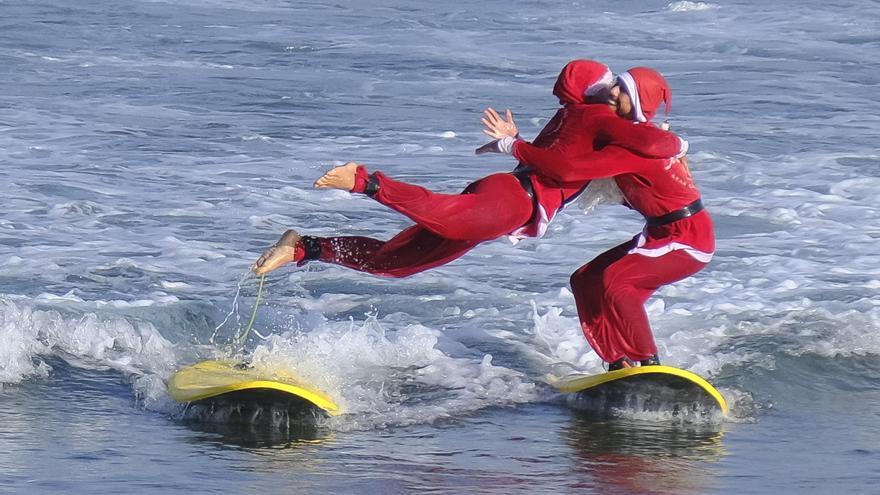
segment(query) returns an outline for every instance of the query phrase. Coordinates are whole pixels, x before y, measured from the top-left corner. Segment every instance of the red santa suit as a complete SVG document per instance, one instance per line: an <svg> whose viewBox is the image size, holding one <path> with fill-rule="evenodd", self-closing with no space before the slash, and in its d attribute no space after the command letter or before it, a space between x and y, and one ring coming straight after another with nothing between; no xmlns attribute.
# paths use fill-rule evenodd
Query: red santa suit
<svg viewBox="0 0 880 495"><path fill-rule="evenodd" d="M652 126L638 125L619 117L610 106L604 103L588 103L571 88L587 87L587 95L603 88L597 84L589 85L592 75L592 68L588 61L576 60L566 65L561 72L554 89L554 93L563 105L531 144L522 140L514 140L511 152L523 168L527 167L533 171L530 177L537 201L537 210L533 221L514 232L514 236L524 236L540 237L545 233L548 225L560 208L582 192L590 181L581 179L574 179L563 173L548 175L539 167L529 167L534 163L553 162L554 170L564 172L569 159L601 149L612 143L645 157L662 158L685 155L688 143L671 133Z"/></svg>
<svg viewBox="0 0 880 495"><path fill-rule="evenodd" d="M707 211L700 209L696 213L668 223L652 222L636 237L602 254L575 272L570 280L584 334L597 354L606 362L613 362L625 357L634 360L643 360L656 355L657 350L643 304L660 287L692 275L702 269L711 259L714 251L714 238L712 221ZM660 219L698 201L699 194L683 162L642 158L612 145L605 149L601 159L574 163L573 168L583 171L582 178L588 179L613 176L629 205L648 219Z"/></svg>
<svg viewBox="0 0 880 495"><path fill-rule="evenodd" d="M633 239L605 252L575 272L570 279L583 332L596 353L607 363L625 358L643 360L656 356L657 350L644 307L646 300L660 287L694 274L709 262L714 252L714 236L711 218L702 207L699 193L684 161L647 159L614 145L606 147L600 152L588 152L563 162L557 154L518 145L516 149L530 164L537 173L548 177L576 182L608 177L613 177L630 206L648 219L645 229ZM633 98L635 116L649 119L661 101L668 101L668 89L659 74L639 78L648 68L625 73L635 84L629 88L640 95L641 99Z"/></svg>
<svg viewBox="0 0 880 495"><path fill-rule="evenodd" d="M512 173L493 174L468 185L461 194L443 194L430 191L420 186L397 181L379 172L370 175L364 167L358 167L354 192L367 193L381 203L409 217L417 224L386 241L357 236L321 237L305 236L297 248L297 260L300 264L315 259L378 275L404 277L447 263L461 256L480 243L507 234L517 237L542 235L557 210L586 187L588 180L558 180L530 169L525 161ZM544 128L531 146L536 149L553 149L562 156L575 150L579 153L612 143L649 157L671 157L681 152L682 142L676 135L651 127L637 125L615 116L606 105L589 105L582 103L590 91L611 83L610 71L603 64L582 60L569 63L559 77L553 92L564 105ZM591 122L578 133L575 126L583 126L585 122Z"/></svg>

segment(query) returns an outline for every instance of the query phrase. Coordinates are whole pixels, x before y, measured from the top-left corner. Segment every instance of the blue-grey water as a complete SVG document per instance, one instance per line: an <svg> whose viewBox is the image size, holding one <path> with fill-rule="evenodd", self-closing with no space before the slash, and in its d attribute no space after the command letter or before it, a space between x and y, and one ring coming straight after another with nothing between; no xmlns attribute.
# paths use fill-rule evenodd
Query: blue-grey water
<svg viewBox="0 0 880 495"><path fill-rule="evenodd" d="M880 5L876 2L783 1L548 1L502 2L213 0L64 2L0 0L0 487L2 493L670 493L876 493L880 477L880 157ZM602 370L579 330L567 276L593 256L639 232L640 220L624 208L605 205L587 214L573 206L561 213L545 238L510 246L504 239L484 244L455 263L403 280L382 279L323 264L272 273L245 353L256 361L292 369L331 394L345 414L307 427L283 420L200 421L170 399L164 383L178 367L221 354L222 344L246 323L254 302L257 280L245 277L251 262L289 226L314 234L354 234L388 238L409 222L366 198L310 187L324 169L351 159L447 193L514 164L508 156L473 156L484 141L478 117L484 107L512 108L525 137L533 137L557 108L550 91L560 67L573 58L598 58L618 71L641 64L664 72L674 91L671 124L691 142L691 168L717 224L718 254L700 274L663 289L647 304L664 361L708 377L728 399L732 413L725 420L684 421L666 414L625 411L613 419L580 412L546 385L548 375Z"/></svg>

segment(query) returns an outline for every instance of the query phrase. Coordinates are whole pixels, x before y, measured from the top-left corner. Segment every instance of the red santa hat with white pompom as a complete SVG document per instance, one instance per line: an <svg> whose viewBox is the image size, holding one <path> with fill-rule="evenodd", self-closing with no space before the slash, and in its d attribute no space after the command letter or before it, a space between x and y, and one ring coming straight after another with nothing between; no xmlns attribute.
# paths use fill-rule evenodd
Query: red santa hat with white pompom
<svg viewBox="0 0 880 495"><path fill-rule="evenodd" d="M612 73L606 65L592 60L585 59L571 60L561 71L554 87L553 94L557 96L562 104L582 103L605 89L610 88L613 81Z"/></svg>
<svg viewBox="0 0 880 495"><path fill-rule="evenodd" d="M661 74L654 70L646 67L634 67L618 75L616 80L621 87L629 96L632 102L634 120L641 122L647 122L652 119L661 103L665 103L665 113L669 113L671 106L671 91L666 81Z"/></svg>

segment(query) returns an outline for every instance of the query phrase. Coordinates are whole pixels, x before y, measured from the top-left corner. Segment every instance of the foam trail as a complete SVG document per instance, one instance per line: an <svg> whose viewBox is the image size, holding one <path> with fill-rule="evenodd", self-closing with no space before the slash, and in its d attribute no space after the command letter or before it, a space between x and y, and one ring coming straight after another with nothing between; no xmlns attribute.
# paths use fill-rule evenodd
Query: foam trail
<svg viewBox="0 0 880 495"><path fill-rule="evenodd" d="M19 384L29 380L47 377L52 368L45 360L50 357L59 357L74 365L89 369L115 369L135 383L134 395L141 397L159 397L156 388L175 367L177 360L175 346L163 337L152 324L118 316L102 315L92 312L76 312L68 310L40 309L31 301L18 297L0 296L0 340L10 343L0 348L0 383Z"/></svg>
<svg viewBox="0 0 880 495"><path fill-rule="evenodd" d="M381 322L373 316L361 323L324 321L307 332L292 331L273 335L258 345L248 357L253 362L269 368L278 367L290 370L315 387L330 392L345 414L331 422L332 427L338 429L360 429L429 422L440 418L451 417L493 405L506 405L536 400L536 386L519 371L492 364L492 355L450 356L439 349L442 334L419 324L399 325L389 322Z"/></svg>

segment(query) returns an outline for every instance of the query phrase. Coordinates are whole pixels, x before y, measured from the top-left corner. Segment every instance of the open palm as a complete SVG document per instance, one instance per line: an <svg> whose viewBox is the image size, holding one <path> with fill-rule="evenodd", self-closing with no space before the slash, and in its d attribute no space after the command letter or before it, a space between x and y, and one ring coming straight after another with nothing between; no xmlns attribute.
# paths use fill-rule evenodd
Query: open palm
<svg viewBox="0 0 880 495"><path fill-rule="evenodd" d="M493 108L489 107L484 112L484 116L481 120L485 127L482 132L494 139L501 139L505 137L509 137L516 138L518 134L518 129L514 121L510 109L506 110L506 118L502 118Z"/></svg>

